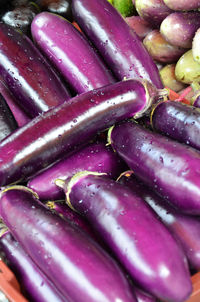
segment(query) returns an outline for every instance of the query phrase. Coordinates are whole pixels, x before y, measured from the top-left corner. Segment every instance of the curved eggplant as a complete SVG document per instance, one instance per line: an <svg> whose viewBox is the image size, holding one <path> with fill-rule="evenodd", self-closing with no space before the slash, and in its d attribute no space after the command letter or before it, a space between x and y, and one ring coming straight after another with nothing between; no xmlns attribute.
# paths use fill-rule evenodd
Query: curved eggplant
<svg viewBox="0 0 200 302"><path fill-rule="evenodd" d="M95 51L86 39L72 24L62 17L46 12L42 12L35 17L31 26L31 30L33 38L43 53L55 66L74 90L78 94L113 83L116 82L110 72Z"/></svg>
<svg viewBox="0 0 200 302"><path fill-rule="evenodd" d="M70 97L68 92L64 85L59 78L51 68L29 38L15 30L6 24L0 23L0 70L1 76L4 82L13 94L21 107L32 117L34 117L40 113L47 111L51 108L63 103L65 101Z"/></svg>
<svg viewBox="0 0 200 302"><path fill-rule="evenodd" d="M56 184L61 185L66 193L66 201L70 207L86 217L97 233L106 243L134 280L143 288L160 299L166 301L183 301L191 294L191 285L190 276L188 271L186 259L173 237L167 229L157 218L157 217L150 207L137 195L133 193L130 189L108 178L107 176L92 172L85 171L77 174L69 181L57 180Z"/></svg>
<svg viewBox="0 0 200 302"><path fill-rule="evenodd" d="M13 235L22 246L32 259L49 279L54 284L64 297L67 300L75 302L106 302L120 301L127 302L136 302L127 279L115 261L94 241L84 232L74 226L67 220L65 220L45 208L30 191L26 187L16 186L1 192L0 213L4 222L10 230Z"/></svg>
<svg viewBox="0 0 200 302"><path fill-rule="evenodd" d="M163 0L166 5L173 10L177 10L186 11L195 10L199 9L200 5L200 0L169 0Z"/></svg>
<svg viewBox="0 0 200 302"><path fill-rule="evenodd" d="M146 129L133 122L127 122L116 126L110 131L110 141L112 146L134 172L136 176L142 180L159 194L179 209L189 214L199 215L200 213L200 158L200 154L197 150L179 143L175 141Z"/></svg>
<svg viewBox="0 0 200 302"><path fill-rule="evenodd" d="M0 186L18 181L34 174L57 160L62 158L72 151L75 151L75 147L88 142L97 132L102 130L125 118L138 117L145 113L158 96L159 92L150 83L133 80L129 80L106 86L80 95L75 97L69 101L37 117L3 141L0 145ZM161 89L161 94L167 92Z"/></svg>
<svg viewBox="0 0 200 302"><path fill-rule="evenodd" d="M123 18L111 4L106 0L74 0L72 4L72 10L76 21L102 55L104 59L115 75L119 80L132 78L135 79L145 79L151 82L159 89L163 87L158 70L155 64L135 32L130 28Z"/></svg>

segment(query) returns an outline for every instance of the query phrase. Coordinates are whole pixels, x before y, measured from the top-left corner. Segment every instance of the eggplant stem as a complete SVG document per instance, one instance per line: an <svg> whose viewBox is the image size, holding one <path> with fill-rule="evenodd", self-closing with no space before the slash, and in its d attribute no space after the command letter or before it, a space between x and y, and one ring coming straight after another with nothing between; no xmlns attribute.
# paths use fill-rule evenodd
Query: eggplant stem
<svg viewBox="0 0 200 302"><path fill-rule="evenodd" d="M134 171L132 170L127 170L123 172L118 176L118 178L116 180L117 183L121 178L121 177L125 176L126 177L130 177L133 173L134 175Z"/></svg>
<svg viewBox="0 0 200 302"><path fill-rule="evenodd" d="M6 192L10 190L21 190L31 193L35 198L39 199L39 197L37 193L31 189L27 187L20 185L15 185L7 187L1 191L0 196L1 196Z"/></svg>

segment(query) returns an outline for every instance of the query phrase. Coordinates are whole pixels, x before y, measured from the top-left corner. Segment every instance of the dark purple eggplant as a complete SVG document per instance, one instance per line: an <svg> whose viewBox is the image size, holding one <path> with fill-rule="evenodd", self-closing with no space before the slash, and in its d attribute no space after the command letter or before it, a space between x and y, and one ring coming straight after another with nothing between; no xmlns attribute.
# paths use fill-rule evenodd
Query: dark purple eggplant
<svg viewBox="0 0 200 302"><path fill-rule="evenodd" d="M66 201L70 207L86 217L99 236L103 239L134 280L142 287L152 294L162 300L176 302L185 300L191 294L191 286L190 277L187 266L186 259L173 237L167 229L157 218L157 217L150 207L137 195L133 193L130 189L110 179L106 176L93 172L84 171L76 174L70 181L57 180L56 184L62 186L66 194Z"/></svg>
<svg viewBox="0 0 200 302"><path fill-rule="evenodd" d="M166 6L163 0L136 0L135 2L135 6L138 13L143 19L150 23L155 27L159 27L161 23L172 11L169 7Z"/></svg>
<svg viewBox="0 0 200 302"><path fill-rule="evenodd" d="M68 20L72 21L73 19L71 8L71 4L72 0L34 0L41 9L42 10L57 14L61 16L62 16Z"/></svg>
<svg viewBox="0 0 200 302"><path fill-rule="evenodd" d="M59 78L51 68L29 38L4 23L0 23L0 70L1 76L4 82L13 94L21 107L32 117L33 117L58 105L69 99L69 94L66 88Z"/></svg>
<svg viewBox="0 0 200 302"><path fill-rule="evenodd" d="M0 141L2 140L16 129L17 129L18 126L16 121L10 109L1 93L0 94Z"/></svg>
<svg viewBox="0 0 200 302"><path fill-rule="evenodd" d="M54 214L38 201L36 197L26 187L18 186L13 186L1 193L0 214L4 222L10 230L13 235L36 264L46 275L49 280L54 284L64 297L67 300L75 302L97 302L101 301L111 302L115 301L132 302L136 302L129 284L125 276L115 261L94 241L84 232L59 216Z"/></svg>
<svg viewBox="0 0 200 302"><path fill-rule="evenodd" d="M31 179L28 183L28 187L35 191L38 195L41 200L56 200L64 198L64 194L62 190L55 185L55 181L57 178L64 179L70 178L76 173L84 170L100 172L101 173L107 173L113 178L117 177L119 173L123 171L124 166L120 160L114 152L109 148L105 147L104 143L94 143L85 147L76 153L69 156L55 164L46 170L37 175Z"/></svg>
<svg viewBox="0 0 200 302"><path fill-rule="evenodd" d="M108 69L84 36L69 22L65 19L57 15L46 12L42 12L35 17L31 26L31 30L33 38L42 52L54 65L74 90L78 94L116 82Z"/></svg>
<svg viewBox="0 0 200 302"><path fill-rule="evenodd" d="M58 291L55 287L41 271L24 251L20 244L17 242L9 231L4 232L4 234L1 234L0 241L0 255L6 263L15 274L17 278L20 283L21 288L26 297L31 301L38 302L67 302Z"/></svg>
<svg viewBox="0 0 200 302"><path fill-rule="evenodd" d="M176 79L175 73L175 69L176 65L174 64L167 64L159 70L160 76L164 86L167 87L176 92L178 92L183 89L185 88L185 84L184 84Z"/></svg>
<svg viewBox="0 0 200 302"><path fill-rule="evenodd" d="M160 31L163 36L170 44L184 48L191 48L192 46L192 41L195 34L195 33L200 26L200 13L198 12L174 12L165 18L162 23L160 27Z"/></svg>
<svg viewBox="0 0 200 302"><path fill-rule="evenodd" d="M149 295L148 294L137 287L134 287L135 294L138 302L155 302L158 300L154 297Z"/></svg>
<svg viewBox="0 0 200 302"><path fill-rule="evenodd" d="M151 123L153 129L178 141L189 145L199 150L200 150L200 110L192 106L184 104L180 102L170 101L161 102L156 105L152 111L151 118Z"/></svg>
<svg viewBox="0 0 200 302"><path fill-rule="evenodd" d="M106 86L80 95L75 97L69 101L35 118L4 141L0 146L0 186L24 179L32 175L56 161L66 156L78 146L85 144L99 131L103 130L117 122L126 118L135 117L139 117L145 113L147 109L157 98L159 93L166 93L165 90L158 91L150 83L133 80L129 80Z"/></svg>
<svg viewBox="0 0 200 302"><path fill-rule="evenodd" d="M109 131L109 141L111 142L112 146L134 172L136 176L142 180L159 194L179 209L189 214L200 215L200 153L196 150L188 146L179 143L166 137L148 130L141 126L133 122L127 122L116 126Z"/></svg>
<svg viewBox="0 0 200 302"><path fill-rule="evenodd" d="M163 0L166 5L173 10L179 10L183 11L187 10L187 11L199 9L200 5L200 0L169 0Z"/></svg>
<svg viewBox="0 0 200 302"><path fill-rule="evenodd" d="M145 79L153 83L158 89L163 87L158 70L155 64L135 32L130 28L123 18L113 6L106 0L74 0L72 3L72 10L74 15L75 21L79 24L81 28L87 35L92 42L99 51L108 65L119 80L132 78L136 79L140 78Z"/></svg>
<svg viewBox="0 0 200 302"><path fill-rule="evenodd" d="M151 24L150 24L141 17L139 16L134 16L136 15L129 17L124 18L126 19L125 20L130 27L135 31L138 37L142 40L144 39L147 34L151 31L152 31L152 27Z"/></svg>
<svg viewBox="0 0 200 302"><path fill-rule="evenodd" d="M137 179L129 170L128 173L124 172L118 180L120 183L125 185L138 194L144 200L148 203L161 219L162 221L169 229L175 237L180 243L187 258L192 268L196 270L200 270L200 218L182 214L174 208L165 200L157 195L154 191L149 188L142 182Z"/></svg>
<svg viewBox="0 0 200 302"><path fill-rule="evenodd" d="M145 46L149 53L152 57L155 60L162 63L168 63L166 64L172 63L177 61L185 51L183 48L170 44L164 39L159 30L156 29L147 34L143 41L144 46Z"/></svg>

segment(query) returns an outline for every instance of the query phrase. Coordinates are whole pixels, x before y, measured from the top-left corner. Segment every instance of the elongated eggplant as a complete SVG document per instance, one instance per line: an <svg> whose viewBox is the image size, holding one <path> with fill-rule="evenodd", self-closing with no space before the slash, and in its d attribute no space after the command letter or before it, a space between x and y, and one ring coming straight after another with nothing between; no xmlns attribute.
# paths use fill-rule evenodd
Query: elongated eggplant
<svg viewBox="0 0 200 302"><path fill-rule="evenodd" d="M133 29L141 40L143 40L147 34L151 31L152 31L152 27L151 24L150 24L141 17L139 16L132 16L130 17L126 17L125 20L129 26Z"/></svg>
<svg viewBox="0 0 200 302"><path fill-rule="evenodd" d="M181 213L174 208L165 200L161 198L153 191L135 177L129 170L127 174L126 172L117 180L121 183L127 186L136 193L147 202L158 215L162 221L169 229L180 243L190 264L193 269L199 270L200 268L200 231L200 221L199 217L193 217L189 215L185 215Z"/></svg>
<svg viewBox="0 0 200 302"><path fill-rule="evenodd" d="M178 92L183 89L185 88L185 84L182 83L177 80L175 74L175 70L176 64L167 64L159 70L160 75L164 86L167 87L176 92Z"/></svg>
<svg viewBox="0 0 200 302"><path fill-rule="evenodd" d="M181 102L168 101L166 102L162 102L157 105L152 111L151 120L153 129L178 141L189 145L199 150L200 150L200 110L192 106L181 103Z"/></svg>
<svg viewBox="0 0 200 302"><path fill-rule="evenodd" d="M0 94L0 141L2 140L16 129L17 129L18 126L16 121L13 115L2 94Z"/></svg>
<svg viewBox="0 0 200 302"><path fill-rule="evenodd" d="M189 10L187 11L193 10L197 10L200 6L200 1L198 0L189 0L191 1L185 0L163 0L166 5L173 10L179 10L184 11Z"/></svg>
<svg viewBox="0 0 200 302"><path fill-rule="evenodd" d="M26 187L16 186L2 192L1 199L0 212L5 224L7 225L15 238L23 247L32 259L53 283L67 300L75 302L97 302L101 301L111 302L115 301L132 302L136 301L126 278L117 264L103 249L84 232L74 226L67 220L65 220L46 209Z"/></svg>
<svg viewBox="0 0 200 302"><path fill-rule="evenodd" d="M85 171L77 174L69 181L57 180L56 183L62 186L66 193L66 201L68 205L86 217L92 226L112 250L117 258L123 265L138 284L160 299L167 301L184 301L189 295L191 291L190 277L188 271L185 257L175 240L167 229L157 218L157 217L150 207L146 205L144 201L127 187L117 183L106 176L98 173Z"/></svg>
<svg viewBox="0 0 200 302"><path fill-rule="evenodd" d="M109 140L114 148L134 172L136 176L142 180L159 194L178 208L187 213L198 215L200 214L200 159L200 153L194 149L156 133L154 133L135 123L131 122L126 122L114 127L109 134Z"/></svg>
<svg viewBox="0 0 200 302"><path fill-rule="evenodd" d="M32 117L37 115L42 112L47 111L51 108L60 104L69 99L69 94L66 88L59 78L51 68L50 66L33 44L31 40L27 37L6 24L0 23L0 72L4 82L13 94L21 107Z"/></svg>
<svg viewBox="0 0 200 302"><path fill-rule="evenodd" d="M89 38L91 40L115 75L120 80L127 78L139 78L145 79L153 83L158 88L162 88L163 86L156 66L151 57L136 34L131 29L120 14L117 11L107 0L74 0L72 4L72 10L76 21Z"/></svg>
<svg viewBox="0 0 200 302"><path fill-rule="evenodd" d="M42 12L35 17L31 26L32 35L35 41L41 50L49 59L61 73L63 76L70 84L77 93L81 93L116 82L108 69L101 60L95 51L86 39L72 24L62 17L46 12Z"/></svg>
<svg viewBox="0 0 200 302"><path fill-rule="evenodd" d="M167 42L163 37L158 29L154 29L154 30L147 34L143 41L143 43L146 48L154 60L155 60L162 63L167 63L167 64L175 62L181 57L185 51L185 49L173 45Z"/></svg>
<svg viewBox="0 0 200 302"><path fill-rule="evenodd" d="M34 174L45 167L68 154L77 146L87 143L97 132L107 128L117 122L126 118L133 117L140 117L155 100L159 93L150 83L133 80L129 80L110 85L82 94L34 119L13 134L0 145L0 186L20 180ZM166 93L165 91L161 90L161 93Z"/></svg>
<svg viewBox="0 0 200 302"><path fill-rule="evenodd" d="M72 155L60 161L44 171L32 178L28 183L28 187L35 191L38 195L41 200L56 200L64 198L63 191L55 185L55 181L57 178L64 179L70 178L78 172L85 170L91 171L95 171L108 174L112 177L117 177L123 168L123 164L118 157L110 148L106 148L103 143L94 143L85 147L79 151Z"/></svg>
<svg viewBox="0 0 200 302"><path fill-rule="evenodd" d="M58 302L67 302L58 291L55 287L41 271L24 251L20 244L17 242L9 231L2 233L0 240L0 254L6 263L12 270L15 274L17 278L20 283L22 289L27 298L31 301L38 302L47 302L51 301Z"/></svg>
<svg viewBox="0 0 200 302"><path fill-rule="evenodd" d="M162 23L160 27L160 31L163 36L170 44L184 48L191 48L192 46L192 41L195 34L195 33L200 26L200 13L198 12L174 12L165 18Z"/></svg>
<svg viewBox="0 0 200 302"><path fill-rule="evenodd" d="M161 23L172 11L169 7L166 6L163 0L136 0L135 2L135 6L138 13L143 19L150 23L154 26L159 27Z"/></svg>

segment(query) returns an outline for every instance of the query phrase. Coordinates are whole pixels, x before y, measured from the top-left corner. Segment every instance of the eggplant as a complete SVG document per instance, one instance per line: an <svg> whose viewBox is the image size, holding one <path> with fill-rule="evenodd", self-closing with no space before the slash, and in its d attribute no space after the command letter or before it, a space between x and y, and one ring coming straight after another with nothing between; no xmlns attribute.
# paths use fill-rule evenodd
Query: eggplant
<svg viewBox="0 0 200 302"><path fill-rule="evenodd" d="M159 89L163 87L158 70L155 64L135 32L130 28L123 18L113 6L106 0L74 0L72 4L72 9L75 21L76 21L98 50L103 57L105 61L119 80L132 78L135 79L145 79L151 82Z"/></svg>
<svg viewBox="0 0 200 302"><path fill-rule="evenodd" d="M172 13L172 10L168 7L165 4L163 0L135 0L135 6L138 13L143 19L150 23L155 27L159 27L161 23L168 15Z"/></svg>
<svg viewBox="0 0 200 302"><path fill-rule="evenodd" d="M18 128L17 122L16 121L10 109L1 93L0 94L0 141L4 139L6 137L16 129Z"/></svg>
<svg viewBox="0 0 200 302"><path fill-rule="evenodd" d="M184 48L188 48L191 49L192 45L192 41L195 34L195 33L200 26L200 13L198 12L174 12L165 18L161 24L160 29L161 34L162 34L166 41L171 44L177 46Z"/></svg>
<svg viewBox="0 0 200 302"><path fill-rule="evenodd" d="M164 90L159 91L149 83L136 80L129 80L106 86L80 95L75 97L69 101L37 117L21 128L3 142L0 146L0 186L24 179L32 175L75 150L75 148L87 143L97 132L107 128L117 122L126 118L133 117L137 118L143 115L160 94L168 93Z"/></svg>
<svg viewBox="0 0 200 302"><path fill-rule="evenodd" d="M41 9L42 10L57 14L64 17L65 18L70 21L72 21L73 18L71 8L71 4L72 0L34 0Z"/></svg>
<svg viewBox="0 0 200 302"><path fill-rule="evenodd" d="M58 291L55 287L41 271L24 251L22 247L14 238L8 230L1 235L0 240L0 253L1 257L12 270L15 274L19 282L23 292L27 298L31 301L38 302L47 302L51 301L58 302L67 302Z"/></svg>
<svg viewBox="0 0 200 302"><path fill-rule="evenodd" d="M167 229L157 218L157 217L150 207L144 203L142 199L128 188L110 179L106 176L93 172L84 171L74 175L70 181L57 180L56 184L62 187L66 194L66 201L70 207L84 216L90 223L97 233L106 243L137 284L160 299L167 301L183 301L191 294L191 284L186 259L175 240Z"/></svg>
<svg viewBox="0 0 200 302"><path fill-rule="evenodd" d="M199 150L200 150L200 110L192 106L181 103L181 102L168 101L166 102L161 102L157 104L152 111L151 120L152 128L156 131L168 136L182 143L187 144Z"/></svg>
<svg viewBox="0 0 200 302"><path fill-rule="evenodd" d="M51 108L56 106L71 98L66 88L59 78L51 68L50 66L33 44L29 38L4 23L0 23L0 72L4 82L13 94L21 107L27 112L30 117L34 117L40 113L47 111Z"/></svg>
<svg viewBox="0 0 200 302"><path fill-rule="evenodd" d="M200 53L199 49L200 45L199 41L200 31L198 28L194 36L192 44L192 52L193 58L196 62L200 63Z"/></svg>
<svg viewBox="0 0 200 302"><path fill-rule="evenodd" d="M59 161L49 168L32 178L28 183L28 187L35 191L38 195L41 200L58 200L64 198L64 192L55 185L55 181L57 178L64 179L64 180L71 177L78 172L85 170L96 171L102 173L107 173L113 178L117 177L119 173L123 171L124 166L120 160L114 152L110 148L106 148L103 143L94 143L83 148L79 151Z"/></svg>
<svg viewBox="0 0 200 302"><path fill-rule="evenodd" d="M101 301L111 302L115 301L132 302L136 302L126 277L122 272L118 265L104 250L83 231L73 225L67 220L65 220L46 209L30 190L25 187L19 186L15 186L1 192L0 214L4 222L10 230L13 235L36 264L67 300L75 302L97 302Z"/></svg>
<svg viewBox="0 0 200 302"><path fill-rule="evenodd" d="M143 41L143 43L146 48L153 59L161 63L167 63L167 64L175 62L181 57L185 51L185 49L173 45L167 42L163 37L158 29L154 29L154 30L147 34Z"/></svg>
<svg viewBox="0 0 200 302"><path fill-rule="evenodd" d="M46 55L50 61L54 64L57 69L74 90L78 94L116 82L110 72L87 40L72 24L62 17L46 12L42 12L35 17L31 26L31 30L33 38L44 55Z"/></svg>
<svg viewBox="0 0 200 302"><path fill-rule="evenodd" d="M200 218L182 214L173 207L165 200L159 196L142 182L135 177L133 172L129 171L128 172L124 172L118 180L118 182L125 185L135 192L144 200L148 203L157 214L161 220L168 228L172 233L176 239L180 243L192 269L199 270L200 268L200 239Z"/></svg>
<svg viewBox="0 0 200 302"><path fill-rule="evenodd" d="M197 150L170 139L157 133L155 133L133 122L125 122L116 126L109 131L109 140L112 146L134 172L136 176L153 189L162 197L166 199L177 208L186 213L196 215L200 215L200 172L199 168L200 164L200 154Z"/></svg>
<svg viewBox="0 0 200 302"><path fill-rule="evenodd" d="M154 297L149 295L148 294L137 287L134 287L135 294L138 302L155 302L158 300Z"/></svg>
<svg viewBox="0 0 200 302"><path fill-rule="evenodd" d="M144 39L147 34L151 31L152 31L152 27L151 24L150 24L141 17L139 16L133 16L129 17L126 17L125 20L130 27L135 31L138 37L142 40Z"/></svg>
<svg viewBox="0 0 200 302"><path fill-rule="evenodd" d="M198 0L189 0L191 1L185 0L163 0L166 5L173 10L177 10L186 11L195 10L199 9L200 5L200 1Z"/></svg>
<svg viewBox="0 0 200 302"><path fill-rule="evenodd" d="M185 84L182 83L177 80L175 74L175 70L176 64L167 64L159 70L161 79L163 83L164 86L167 87L176 92L178 92L183 89L185 88Z"/></svg>

